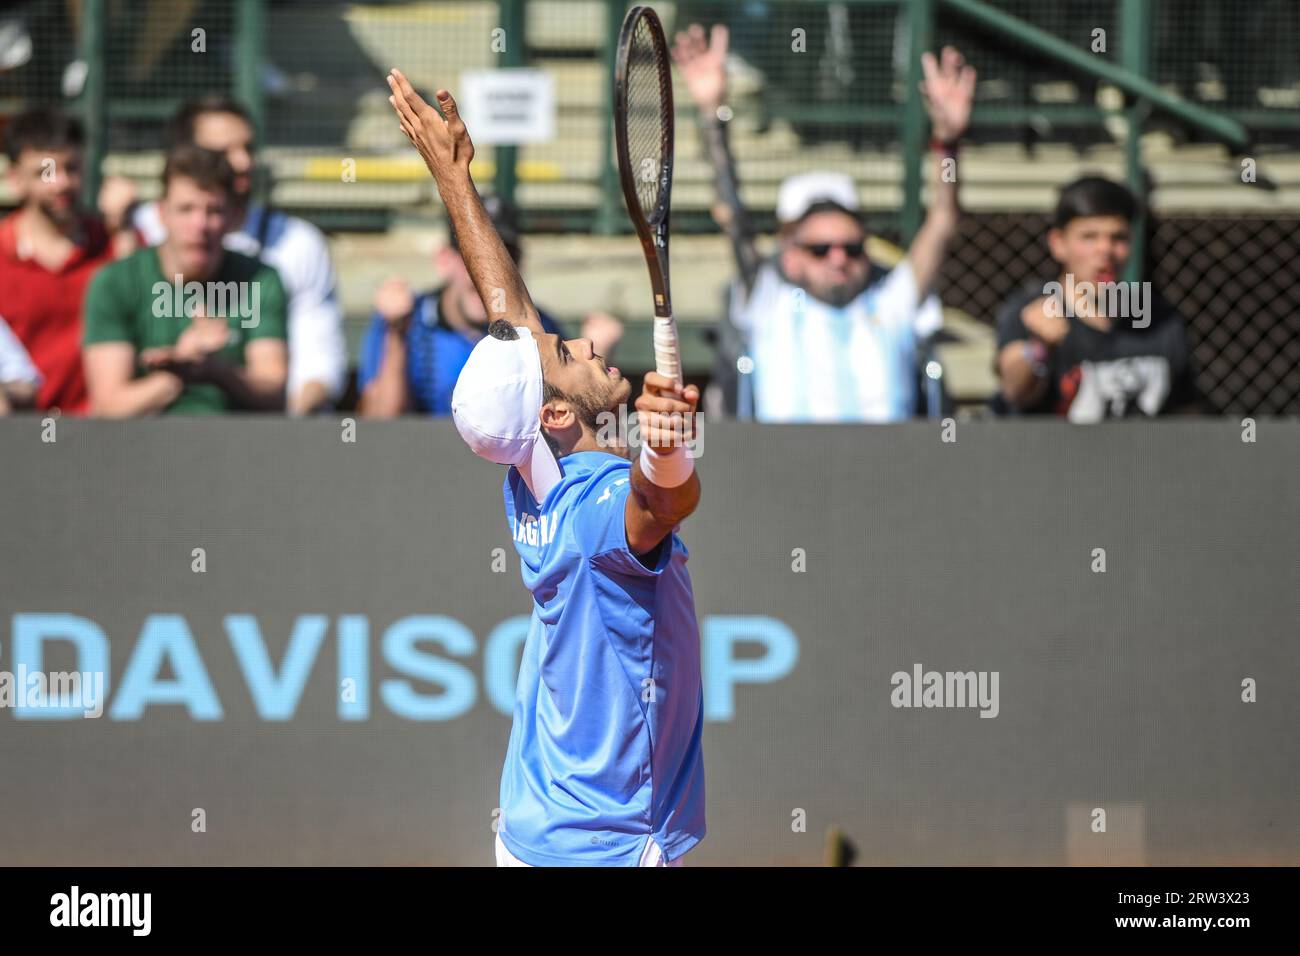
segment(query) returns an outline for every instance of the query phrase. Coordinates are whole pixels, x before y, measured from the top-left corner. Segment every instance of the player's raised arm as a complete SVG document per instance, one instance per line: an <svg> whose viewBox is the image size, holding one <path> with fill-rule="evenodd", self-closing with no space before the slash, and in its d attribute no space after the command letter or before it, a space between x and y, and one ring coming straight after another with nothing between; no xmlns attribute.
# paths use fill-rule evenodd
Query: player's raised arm
<svg viewBox="0 0 1300 956"><path fill-rule="evenodd" d="M631 488L625 511L625 528L629 548L637 555L647 554L696 509L702 490L685 442L696 438L696 411L700 392L695 385L683 387L673 380L652 371L645 377L643 391L636 401L639 432L643 443L641 456L633 461L631 472Z"/></svg>
<svg viewBox="0 0 1300 956"><path fill-rule="evenodd" d="M932 201L924 222L908 250L908 257L918 288L918 296L923 298L929 291L942 265L948 245L958 230L959 212L955 167L944 160L956 160L958 144L969 123L977 74L954 47L945 47L938 59L929 52L922 54L922 66L925 76L922 88L930 121L935 152L935 174L932 181Z"/></svg>
<svg viewBox="0 0 1300 956"><path fill-rule="evenodd" d="M398 115L402 130L421 155L434 178L458 238L461 253L480 298L491 315L529 328L536 336L546 333L517 267L495 229L472 182L470 166L474 153L473 144L451 93L440 89L435 95L442 114L424 101L398 69L389 74L390 101Z"/></svg>

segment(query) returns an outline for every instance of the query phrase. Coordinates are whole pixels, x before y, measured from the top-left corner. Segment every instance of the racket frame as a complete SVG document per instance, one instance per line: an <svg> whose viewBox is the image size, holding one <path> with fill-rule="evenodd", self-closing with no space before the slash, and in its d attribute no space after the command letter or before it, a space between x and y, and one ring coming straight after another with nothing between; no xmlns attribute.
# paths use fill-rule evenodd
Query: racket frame
<svg viewBox="0 0 1300 956"><path fill-rule="evenodd" d="M666 135L660 140L659 191L655 208L648 220L643 212L636 188L636 170L629 152L627 132L627 70L632 38L639 20L645 16L662 48L666 69L671 70L666 38L658 14L650 6L638 5L629 9L620 30L614 74L614 121L617 159L620 183L629 214L642 246L649 270L656 318L671 319L672 311L669 271L669 239L671 191L675 144L675 122L670 71L666 88L669 120Z"/></svg>

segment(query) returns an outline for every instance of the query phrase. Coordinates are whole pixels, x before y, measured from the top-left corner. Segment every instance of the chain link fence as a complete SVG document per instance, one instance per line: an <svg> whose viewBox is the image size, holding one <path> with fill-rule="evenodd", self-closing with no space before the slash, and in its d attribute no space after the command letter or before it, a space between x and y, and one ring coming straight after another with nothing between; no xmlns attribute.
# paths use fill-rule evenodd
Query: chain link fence
<svg viewBox="0 0 1300 956"><path fill-rule="evenodd" d="M1154 233L1152 280L1188 319L1188 338L1200 390L1212 411L1230 414L1300 414L1300 268L1300 218L1231 217L1171 218L1160 223Z"/></svg>
<svg viewBox="0 0 1300 956"><path fill-rule="evenodd" d="M1164 216L1152 224L1146 271L1154 288L1173 304L1186 321L1195 381L1206 411L1218 414L1300 415L1300 221L1300 216L1275 217L1234 215L1204 217ZM1051 215L1028 213L967 214L940 279L938 291L943 301L992 326L1003 303L1021 288L1054 280L1060 270L1047 249L1046 236L1051 226Z"/></svg>
<svg viewBox="0 0 1300 956"><path fill-rule="evenodd" d="M77 110L84 81L86 17L103 10L107 154L114 169L153 185L165 121L182 99L208 92L255 93L275 202L330 229L381 230L400 217L435 217L440 213L427 175L392 119L382 75L398 63L422 90L457 84L462 73L517 61L551 73L557 94L556 137L517 149L517 198L533 231L620 231L628 226L610 171L609 83L612 41L627 3L602 0L439 0L353 3L246 0L20 0L0 7L0 120L33 103L61 102ZM681 2L656 4L670 33L690 22L728 22L732 31L733 143L747 200L759 226L770 229L777 185L786 175L813 168L841 169L855 176L874 228L899 242L900 131L907 105L910 0ZM1233 209L1225 188L1204 186L1204 214L1165 215L1151 233L1149 275L1187 318L1201 391L1215 411L1296 413L1298 406L1300 260L1294 211L1270 216ZM1292 0L1154 0L1142 5L1151 31L1150 77L1190 101L1238 118L1249 127L1259 151L1300 146L1300 4ZM957 44L981 72L971 142L1009 150L997 163L1023 170L1045 147L1084 158L1121 155L1124 100L1112 89L975 24L941 0L934 0L934 42ZM979 212L968 216L942 282L945 300L988 324L1014 286L1052 273L1044 242L1046 201L1027 213L1021 201L998 208L1000 179L964 181L965 195L985 193ZM1071 44L1120 63L1126 0L995 0L991 5ZM693 110L678 77L679 128L673 223L678 231L711 231L712 176L693 130ZM477 151L476 179L493 180L501 152L485 145ZM1148 123L1184 143L1200 138L1194 130L1156 115ZM498 33L513 11L522 14L523 36ZM338 172L343 159L355 160L358 182L343 183ZM1222 151L1214 161L1227 168L1233 157Z"/></svg>
<svg viewBox="0 0 1300 956"><path fill-rule="evenodd" d="M294 0L104 0L108 150L119 153L158 149L161 127L180 100L206 92L256 90L267 155L293 204L330 226L383 227L388 221L377 213L396 198L390 191L366 197L339 188L338 159L405 157L406 145L388 113L382 77L390 65L400 63L421 89L458 82L462 73L503 65L507 50L554 77L558 110L555 140L518 149L519 198L534 226L561 229L622 228L618 194L608 176L609 46L626 3L603 0L426 0L422 2L298 2ZM692 21L731 25L738 156L748 159L747 178L757 186L780 178L800 163L862 172L864 152L896 150L907 94L909 0L683 2L658 4L670 32ZM1229 0L1153 0L1144 5L1152 30L1151 77L1190 101L1240 116L1261 144L1300 145L1300 7L1294 0L1260 0L1244 6ZM1117 141L1104 121L1122 106L1101 84L980 26L937 1L934 42L958 44L980 71L981 80L971 142L1064 143L1080 148ZM19 0L0 11L0 65L7 42L13 64L0 71L0 116L28 102L76 103L85 59L78 40L93 4L79 0ZM1121 0L993 0L992 6L1117 65L1125 42L1119 23ZM692 136L682 137L679 229L709 228L707 191L708 171L694 162ZM372 165L373 174L389 182L418 181L418 170L398 164ZM523 37L497 35L514 7L523 8ZM485 145L478 156L480 177L496 174L496 151ZM428 207L427 190L400 192L399 207ZM1150 124L1196 140L1197 132L1156 116ZM680 84L677 92L683 126L694 113ZM18 56L25 37L31 53Z"/></svg>
<svg viewBox="0 0 1300 956"><path fill-rule="evenodd" d="M181 101L210 92L233 92L240 57L237 3L232 0L107 0L101 4L106 68L104 79L113 150L155 149L162 125ZM0 5L0 112L13 113L32 103L59 103L78 109L87 69L82 40L94 9L86 0L13 0Z"/></svg>

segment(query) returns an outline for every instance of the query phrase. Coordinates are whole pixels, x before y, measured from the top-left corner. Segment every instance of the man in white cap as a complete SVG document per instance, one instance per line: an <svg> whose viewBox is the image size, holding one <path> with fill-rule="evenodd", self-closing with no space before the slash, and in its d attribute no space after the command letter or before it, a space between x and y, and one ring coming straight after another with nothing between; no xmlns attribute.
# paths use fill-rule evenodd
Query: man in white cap
<svg viewBox="0 0 1300 956"><path fill-rule="evenodd" d="M450 93L435 94L444 118L417 95L401 72L393 71L388 80L402 128L427 162L460 240L462 255L482 301L500 315L471 353L458 378L451 404L456 428L473 451L491 461L510 466L504 482L505 511L534 606L517 684L512 730L502 777L496 848L497 865L671 866L704 837L703 703L698 632L685 548L674 529L697 507L701 488L685 443L693 439L698 390L650 372L636 401L642 449L637 461L601 444L599 414L617 411L630 395L631 385L582 338L568 341L545 331L513 260L495 231L469 176L473 146Z"/></svg>
<svg viewBox="0 0 1300 956"><path fill-rule="evenodd" d="M701 133L717 179L720 218L731 239L739 273L731 295L731 316L722 331L736 330L741 382L752 379L752 389L739 388L732 411L767 422L832 421L898 421L916 413L916 342L934 333L942 323L939 301L929 294L958 223L955 159L958 141L968 126L976 74L955 49L945 47L940 58L923 54L923 90L932 126L935 173L930 210L902 262L892 270L873 269L867 257L865 233L854 183L844 173L813 172L788 178L780 187L776 212L780 225L777 256L761 262L742 205L725 131L733 113L726 103L727 27L715 25L709 38L697 23L677 35L673 53L700 114Z"/></svg>

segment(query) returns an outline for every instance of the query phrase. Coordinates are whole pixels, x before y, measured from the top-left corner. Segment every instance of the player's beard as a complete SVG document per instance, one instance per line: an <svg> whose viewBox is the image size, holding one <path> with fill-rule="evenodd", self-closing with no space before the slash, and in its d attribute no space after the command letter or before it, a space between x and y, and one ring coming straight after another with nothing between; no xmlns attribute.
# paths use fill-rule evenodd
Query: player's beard
<svg viewBox="0 0 1300 956"><path fill-rule="evenodd" d="M594 433L600 429L600 417L610 403L608 400L602 400L589 395L568 396L568 400L574 407L580 422ZM612 396L606 396L607 399Z"/></svg>
<svg viewBox="0 0 1300 956"><path fill-rule="evenodd" d="M544 401L559 399L569 404L574 410L578 420L585 430L597 436L601 428L600 416L605 413L601 403L586 395L572 395L566 394L548 385L544 393ZM543 428L542 435L554 455L559 456L560 450L555 438Z"/></svg>
<svg viewBox="0 0 1300 956"><path fill-rule="evenodd" d="M591 394L568 394L548 385L544 394L544 401L559 399L571 405L580 424L594 433L600 429L600 416L607 410L616 410L617 406L613 401L616 392L612 391L602 398Z"/></svg>

